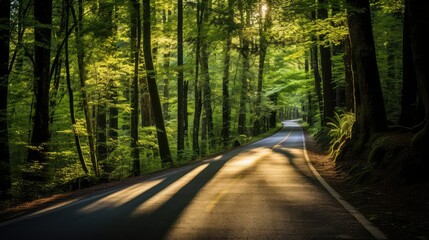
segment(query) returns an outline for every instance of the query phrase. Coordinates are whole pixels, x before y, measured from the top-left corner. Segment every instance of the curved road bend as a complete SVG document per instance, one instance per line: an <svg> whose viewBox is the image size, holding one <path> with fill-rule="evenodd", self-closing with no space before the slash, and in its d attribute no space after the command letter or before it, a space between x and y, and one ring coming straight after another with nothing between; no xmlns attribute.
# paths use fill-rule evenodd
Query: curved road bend
<svg viewBox="0 0 429 240"><path fill-rule="evenodd" d="M93 240L116 239L286 239L375 239L368 231L323 188L311 171L304 157L302 129L295 123L289 120L283 129L274 135L255 143L237 148L217 157L145 180L139 183L88 198L60 207L0 224L0 236L1 240L14 239L71 239L78 240L89 239Z"/></svg>

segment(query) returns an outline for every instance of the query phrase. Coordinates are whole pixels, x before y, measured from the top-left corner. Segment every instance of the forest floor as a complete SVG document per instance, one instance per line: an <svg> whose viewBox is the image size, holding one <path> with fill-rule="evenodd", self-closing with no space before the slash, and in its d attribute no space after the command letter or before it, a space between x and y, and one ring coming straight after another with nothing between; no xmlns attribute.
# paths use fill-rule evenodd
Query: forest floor
<svg viewBox="0 0 429 240"><path fill-rule="evenodd" d="M362 185L352 184L348 179L347 174L338 169L334 161L313 138L306 133L306 141L308 154L314 166L326 181L349 202L364 215L390 239L429 239L429 190L429 184L409 186L404 186L396 184ZM150 175L120 181L101 184L88 188L67 193L58 194L28 202L18 204L12 207L6 207L0 204L0 222L35 212L40 210L57 204L80 199L109 190L116 187L126 186L152 176Z"/></svg>

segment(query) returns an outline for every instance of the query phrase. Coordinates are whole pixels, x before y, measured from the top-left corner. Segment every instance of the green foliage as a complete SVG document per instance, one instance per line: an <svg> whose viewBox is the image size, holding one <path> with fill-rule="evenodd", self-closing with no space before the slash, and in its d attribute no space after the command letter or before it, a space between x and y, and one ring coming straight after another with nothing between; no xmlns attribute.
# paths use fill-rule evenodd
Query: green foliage
<svg viewBox="0 0 429 240"><path fill-rule="evenodd" d="M382 8L374 12L374 25L373 29L374 33L374 39L377 50L377 62L379 69L380 78L386 112L388 120L391 124L396 124L399 120L402 91L403 63L402 65L403 26L403 22L402 9L397 7L400 1L394 0L396 1L380 1L383 2Z"/></svg>
<svg viewBox="0 0 429 240"><path fill-rule="evenodd" d="M330 154L334 159L336 159L345 143L350 140L352 133L352 128L355 121L355 114L350 112L342 113L340 114L336 112L335 113L334 119L327 123L329 130L328 134L331 139L329 148Z"/></svg>
<svg viewBox="0 0 429 240"><path fill-rule="evenodd" d="M88 133L83 107L82 90L88 95L91 122L96 130L97 106L105 106L107 112L111 109L118 110L118 129L105 129L117 133L117 137L108 136L107 145L109 150L107 158L101 164L108 164L109 173L105 173L112 180L128 178L132 175L132 157L130 145L130 84L134 68L131 58L129 2L116 0L100 1L84 1L83 30L85 73L85 88L81 89L79 80L78 51L74 29L66 37L64 31L64 21L62 1L54 1L52 45L52 59L58 52L61 64L58 68L57 84L52 78L51 91L51 135L48 171L50 178L46 184L25 182L22 177L24 170L32 174L41 170L37 164L26 165L26 153L34 111L33 56L34 37L31 11L24 16L18 17L18 1L13 1L12 19L14 23L11 44L11 52L16 51L16 59L10 75L8 102L9 137L13 186L12 193L18 197L35 183L33 197L84 176L75 145L74 133L79 137L84 160L93 175L88 136L96 137L95 133ZM228 23L228 6L226 1L212 1L210 9L211 14L203 34L208 43L212 113L215 133L207 155L225 150L219 136L222 128L222 84L225 50L225 40L229 33L232 37L229 72L230 76L229 82L231 114L231 130L229 146L236 140L242 144L258 139L250 134L255 119L269 118L272 111L284 118L286 109L293 108L303 115L304 111L311 121L310 131L317 132L321 129L320 114L311 71L304 71L310 59L309 47L316 44L333 44L333 78L336 87L345 87L343 55L338 49L347 32L346 15L341 1L330 1L331 6L339 7L328 18L321 20L311 19L311 10L318 11L316 1L272 1L270 27L263 33L268 42L263 78L263 84L259 115L256 117L257 85L259 54L260 24L258 17L258 0L242 1L244 12L240 11L237 0L233 8L234 18L232 23ZM174 157L177 135L177 10L175 1L154 0L152 19L152 32L153 56L162 103L168 103L168 118L165 123L169 142ZM379 65L387 111L393 122L397 116L402 72L402 60L401 46L402 0L380 0L374 7L374 29ZM176 161L176 165L186 164L193 156L192 146L193 122L195 102L194 91L196 76L196 50L198 30L196 26L196 1L186 1L184 8L184 78L188 85L188 129L185 139L184 158ZM163 168L159 157L155 126L139 128L138 148L142 174L158 171ZM329 136L331 140L331 154L336 157L341 148L350 137L354 117L352 113L337 114L329 125ZM69 38L69 53L71 80L77 124L71 124L67 88L65 81L64 49L57 49L65 37ZM248 79L246 134L238 134L237 123L241 89L241 73ZM242 34L251 39L249 59L250 69L243 73ZM139 67L140 94L146 90L143 61ZM149 103L139 99L139 111ZM18 35L18 26L25 28L21 40ZM393 69L388 61L389 56L395 58ZM73 10L78 11L78 1L74 1ZM321 34L326 35L322 43L317 36ZM113 9L112 16L108 16L107 8ZM75 26L70 15L70 27ZM106 123L112 118L107 113ZM198 136L201 141L201 127Z"/></svg>

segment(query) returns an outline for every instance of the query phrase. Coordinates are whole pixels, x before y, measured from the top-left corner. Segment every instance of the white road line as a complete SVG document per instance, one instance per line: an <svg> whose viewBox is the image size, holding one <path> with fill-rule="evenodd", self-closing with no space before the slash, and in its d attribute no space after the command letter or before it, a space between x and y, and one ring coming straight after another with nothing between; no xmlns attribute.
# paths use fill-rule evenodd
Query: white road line
<svg viewBox="0 0 429 240"><path fill-rule="evenodd" d="M303 148L305 159L309 167L317 179L330 194L348 211L351 215L355 217L357 221L363 225L372 235L376 239L387 239L386 235L383 233L376 227L364 216L355 208L349 203L325 181L321 175L317 171L312 164L308 156L306 146L303 129L301 127L303 146Z"/></svg>

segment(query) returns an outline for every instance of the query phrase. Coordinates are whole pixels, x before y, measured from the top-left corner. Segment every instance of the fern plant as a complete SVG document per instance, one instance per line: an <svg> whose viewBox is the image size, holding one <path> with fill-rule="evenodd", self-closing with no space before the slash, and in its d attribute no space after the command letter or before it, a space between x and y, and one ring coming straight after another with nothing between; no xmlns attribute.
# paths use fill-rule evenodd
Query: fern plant
<svg viewBox="0 0 429 240"><path fill-rule="evenodd" d="M330 154L335 160L340 152L344 144L351 138L352 132L352 128L355 121L355 114L351 112L339 113L335 112L335 115L332 121L328 122L327 125L330 129L328 133L330 138L330 149L329 147Z"/></svg>

